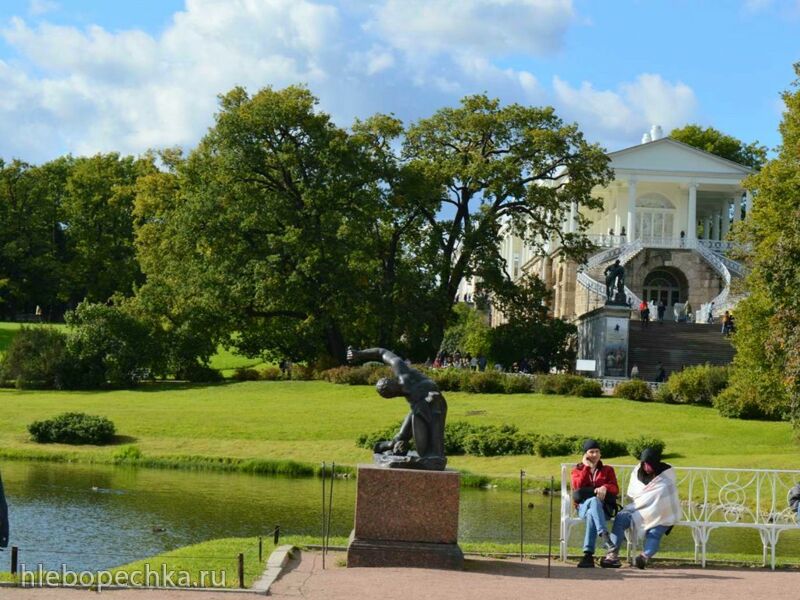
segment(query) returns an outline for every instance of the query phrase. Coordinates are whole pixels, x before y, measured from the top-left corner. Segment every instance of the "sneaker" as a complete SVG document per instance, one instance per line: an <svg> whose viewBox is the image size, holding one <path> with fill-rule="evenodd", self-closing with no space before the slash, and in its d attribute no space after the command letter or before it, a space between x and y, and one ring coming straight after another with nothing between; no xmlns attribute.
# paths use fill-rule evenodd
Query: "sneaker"
<svg viewBox="0 0 800 600"><path fill-rule="evenodd" d="M586 551L583 556L577 565L578 568L594 568L595 566L593 554Z"/></svg>
<svg viewBox="0 0 800 600"><path fill-rule="evenodd" d="M621 568L621 562L618 557L612 556L606 556L600 560L600 566L603 568Z"/></svg>
<svg viewBox="0 0 800 600"><path fill-rule="evenodd" d="M609 532L602 532L598 534L601 545L603 549L609 552L615 550L615 545L611 542Z"/></svg>
<svg viewBox="0 0 800 600"><path fill-rule="evenodd" d="M645 569L648 561L648 557L642 554L640 554L635 558L634 562L635 566L639 569Z"/></svg>

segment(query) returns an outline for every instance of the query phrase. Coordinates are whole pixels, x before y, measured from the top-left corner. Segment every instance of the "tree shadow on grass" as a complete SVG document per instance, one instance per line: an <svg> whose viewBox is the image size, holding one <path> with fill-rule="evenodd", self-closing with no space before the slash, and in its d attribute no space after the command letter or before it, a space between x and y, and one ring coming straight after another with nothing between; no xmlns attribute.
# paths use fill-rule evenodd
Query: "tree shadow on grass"
<svg viewBox="0 0 800 600"><path fill-rule="evenodd" d="M115 435L111 442L105 445L109 446L113 446L129 444L137 442L139 440L136 437L127 435Z"/></svg>

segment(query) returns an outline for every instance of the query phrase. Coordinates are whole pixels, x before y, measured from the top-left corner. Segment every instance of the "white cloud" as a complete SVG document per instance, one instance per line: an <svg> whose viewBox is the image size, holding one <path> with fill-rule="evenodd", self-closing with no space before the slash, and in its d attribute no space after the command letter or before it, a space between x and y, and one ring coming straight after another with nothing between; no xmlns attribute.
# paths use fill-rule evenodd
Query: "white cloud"
<svg viewBox="0 0 800 600"><path fill-rule="evenodd" d="M636 143L644 132L653 124L660 124L665 132L691 121L695 114L697 102L693 89L681 82L672 83L663 79L660 75L644 73L638 76L635 81L620 84L617 90L597 90L590 82L584 82L577 88L555 76L553 84L557 109L568 118L577 120L589 136L606 140L617 145Z"/></svg>
<svg viewBox="0 0 800 600"><path fill-rule="evenodd" d="M577 19L569 0L438 0L434 2L386 0L379 6L345 2L338 6L321 3L327 0L186 0L185 9L176 13L164 31L156 35L133 29L113 32L95 25L82 29L41 21L28 22L17 17L0 26L0 35L16 54L0 64L0 156L40 162L67 152L78 154L112 151L137 154L151 147L194 146L213 122L218 95L240 84L252 92L268 85L278 88L293 84L307 84L325 109L343 126L376 112L393 112L406 121L418 119L469 94L485 92L507 103L552 104L567 118L580 120L590 138L612 145L618 139L633 140L654 121L667 128L682 123L695 107L694 94L689 87L646 74L613 90L601 90L586 82L576 87L556 77L547 89L532 71L499 63L505 56L553 53L561 46L566 28Z"/></svg>
<svg viewBox="0 0 800 600"><path fill-rule="evenodd" d="M58 3L50 0L29 0L28 13L33 16L39 16L57 10L59 7Z"/></svg>
<svg viewBox="0 0 800 600"><path fill-rule="evenodd" d="M565 32L572 23L575 16L571 0L428 0L389 0L376 9L369 27L379 32L393 46L412 55L480 53L494 56L529 53L548 56L561 48Z"/></svg>

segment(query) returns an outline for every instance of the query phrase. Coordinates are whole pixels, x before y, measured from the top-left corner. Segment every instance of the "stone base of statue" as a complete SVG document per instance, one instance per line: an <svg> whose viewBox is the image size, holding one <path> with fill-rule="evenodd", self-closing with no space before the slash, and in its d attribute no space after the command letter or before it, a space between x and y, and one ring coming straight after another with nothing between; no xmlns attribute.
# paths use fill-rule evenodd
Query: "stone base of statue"
<svg viewBox="0 0 800 600"><path fill-rule="evenodd" d="M628 371L629 329L631 308L627 304L617 305L610 303L582 315L577 319L578 333L578 355L580 359L595 361L595 366L594 376L605 378L626 378Z"/></svg>
<svg viewBox="0 0 800 600"><path fill-rule="evenodd" d="M389 469L371 465L359 465L354 529L350 537L347 556L348 567L405 567L459 569L463 568L463 554L457 542L460 486L460 474L454 471L435 471L394 468Z"/></svg>

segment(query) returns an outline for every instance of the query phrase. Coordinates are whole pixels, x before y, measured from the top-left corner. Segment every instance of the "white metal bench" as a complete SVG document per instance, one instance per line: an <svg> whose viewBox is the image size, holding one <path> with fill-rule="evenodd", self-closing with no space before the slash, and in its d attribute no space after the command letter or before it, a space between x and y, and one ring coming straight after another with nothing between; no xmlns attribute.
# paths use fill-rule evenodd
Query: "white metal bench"
<svg viewBox="0 0 800 600"><path fill-rule="evenodd" d="M758 531L763 547L763 563L775 568L777 543L782 532L800 528L797 517L787 504L790 488L800 480L800 470L743 469L688 467L674 467L681 501L682 517L676 526L690 527L694 544L694 560L705 566L708 542L711 532L723 528L751 529ZM583 523L573 506L570 490L570 473L575 464L561 464L561 504L560 557L566 561L569 536L573 526ZM622 496L626 491L633 465L611 465L615 469ZM619 504L627 504L623 500L621 495Z"/></svg>

